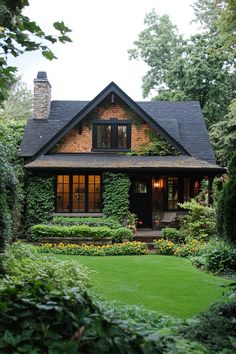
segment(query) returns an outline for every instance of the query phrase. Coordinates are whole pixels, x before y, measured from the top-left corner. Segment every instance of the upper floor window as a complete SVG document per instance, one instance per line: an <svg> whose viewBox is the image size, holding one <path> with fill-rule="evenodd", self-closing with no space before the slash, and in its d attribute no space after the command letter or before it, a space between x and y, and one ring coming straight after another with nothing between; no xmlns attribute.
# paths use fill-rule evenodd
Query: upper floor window
<svg viewBox="0 0 236 354"><path fill-rule="evenodd" d="M129 150L131 146L131 123L126 121L118 122L117 120L111 121L112 120L105 122L103 121L94 123L93 128L93 149L96 150Z"/></svg>

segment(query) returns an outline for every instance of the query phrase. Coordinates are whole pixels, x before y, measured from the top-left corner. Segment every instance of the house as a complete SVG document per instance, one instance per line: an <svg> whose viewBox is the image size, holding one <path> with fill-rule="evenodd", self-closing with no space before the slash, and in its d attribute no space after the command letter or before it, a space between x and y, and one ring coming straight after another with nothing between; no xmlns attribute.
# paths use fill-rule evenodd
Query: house
<svg viewBox="0 0 236 354"><path fill-rule="evenodd" d="M27 124L21 146L21 155L24 159L25 169L30 172L32 178L39 176L53 177L55 187L53 191L55 198L54 212L58 215L94 216L101 216L103 209L104 173L108 172L125 174L129 178L131 185L129 192L130 211L136 213L140 227L158 228L164 213L179 211L178 202L186 201L198 194L202 179L207 179L209 192L211 192L213 178L217 175L224 173L224 169L216 164L214 155L200 106L198 102L160 102L152 101L135 102L113 82L106 87L91 101L51 101L51 87L45 72L39 72L34 82L34 114Z"/></svg>

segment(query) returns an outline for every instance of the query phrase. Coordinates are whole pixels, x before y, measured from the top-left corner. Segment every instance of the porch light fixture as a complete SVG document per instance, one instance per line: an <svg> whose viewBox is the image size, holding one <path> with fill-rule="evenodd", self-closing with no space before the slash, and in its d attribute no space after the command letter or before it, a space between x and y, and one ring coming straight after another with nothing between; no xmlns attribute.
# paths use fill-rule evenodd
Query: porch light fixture
<svg viewBox="0 0 236 354"><path fill-rule="evenodd" d="M159 178L161 179L157 179L154 183L153 185L155 190L162 189L164 185L164 181L163 178Z"/></svg>

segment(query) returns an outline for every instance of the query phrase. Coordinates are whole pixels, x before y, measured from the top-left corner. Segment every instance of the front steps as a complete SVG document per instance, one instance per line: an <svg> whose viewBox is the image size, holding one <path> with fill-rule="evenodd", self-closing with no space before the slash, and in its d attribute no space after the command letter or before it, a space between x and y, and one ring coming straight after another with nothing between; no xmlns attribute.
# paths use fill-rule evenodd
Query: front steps
<svg viewBox="0 0 236 354"><path fill-rule="evenodd" d="M161 230L143 229L138 229L135 234L133 240L134 241L141 242L145 242L147 245L149 249L153 249L153 240L157 240L161 238L162 237Z"/></svg>

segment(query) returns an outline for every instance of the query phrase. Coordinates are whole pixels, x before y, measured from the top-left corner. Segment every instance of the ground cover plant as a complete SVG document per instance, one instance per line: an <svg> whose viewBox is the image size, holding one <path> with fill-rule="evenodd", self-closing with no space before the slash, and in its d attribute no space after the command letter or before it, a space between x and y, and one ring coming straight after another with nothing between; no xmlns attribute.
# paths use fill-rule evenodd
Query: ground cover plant
<svg viewBox="0 0 236 354"><path fill-rule="evenodd" d="M188 318L204 310L214 301L220 298L223 292L221 285L229 284L228 280L204 273L193 267L188 259L168 256L147 255L139 256L126 256L94 257L57 255L57 259L79 262L95 272L91 274L92 287L93 291L98 295L107 300L118 300L126 304L135 304L138 306L142 306L146 309L153 310L181 318Z"/></svg>

